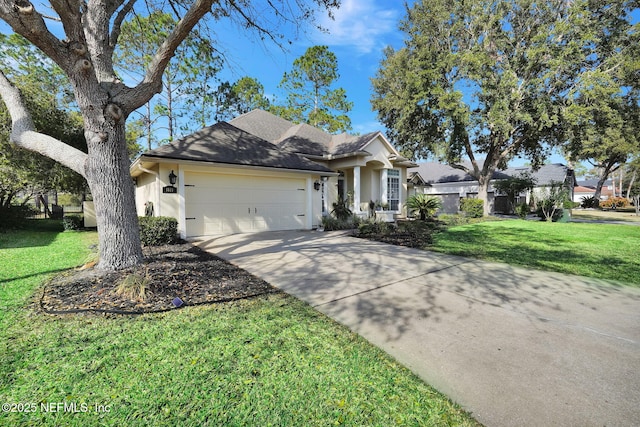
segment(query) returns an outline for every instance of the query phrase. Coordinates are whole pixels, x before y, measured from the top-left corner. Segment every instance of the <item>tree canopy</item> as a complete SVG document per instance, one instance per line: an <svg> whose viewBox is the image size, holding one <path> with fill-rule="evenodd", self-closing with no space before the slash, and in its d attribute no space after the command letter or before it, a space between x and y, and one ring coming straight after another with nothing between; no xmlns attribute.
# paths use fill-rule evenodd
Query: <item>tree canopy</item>
<svg viewBox="0 0 640 427"><path fill-rule="evenodd" d="M351 122L348 114L354 104L347 99L345 88L332 88L333 84L338 80L339 76L336 55L326 46L312 46L306 50L305 54L295 60L291 71L284 74L280 86L287 94L285 105L276 105L271 109L277 114L296 123L306 123L332 133L347 131L351 129Z"/></svg>
<svg viewBox="0 0 640 427"><path fill-rule="evenodd" d="M518 155L527 157L534 167L539 166L549 153L549 147L566 142L566 109L570 91L581 78L585 65L585 47L592 43L589 28L585 21L591 2L533 2L529 0L513 0L497 2L482 0L459 2L435 0L417 2L409 9L400 27L407 37L401 50L387 49L373 84L372 106L387 128L389 136L404 152L417 159L434 155L441 160L474 176L479 182L479 197L485 200L485 214L488 209L487 189L494 171L506 167L508 161Z"/></svg>
<svg viewBox="0 0 640 427"><path fill-rule="evenodd" d="M69 89L83 121L87 152L75 148L65 140L37 129L24 99L11 81L10 70L12 65L3 64L0 70L0 94L12 119L10 140L21 147L40 153L70 168L86 178L94 199L98 229L100 254L99 267L106 269L121 269L140 263L142 259L134 190L130 177L130 166L125 133L127 119L132 112L148 103L153 96L162 91L163 76L171 60L196 27L200 31L207 32L207 24L222 20L230 20L263 40L267 39L282 45L286 38L278 31L282 26L296 27L313 20L317 11L339 6L339 0L270 0L264 3L245 0L196 0L192 2L170 1L159 3L130 0L63 1L57 0L35 4L27 0L0 0L0 18L42 52L61 70L69 83ZM161 11L171 13L175 25L167 31L151 57L139 82L123 81L117 74L118 58L114 57L125 23ZM215 35L212 30L206 36L215 41Z"/></svg>

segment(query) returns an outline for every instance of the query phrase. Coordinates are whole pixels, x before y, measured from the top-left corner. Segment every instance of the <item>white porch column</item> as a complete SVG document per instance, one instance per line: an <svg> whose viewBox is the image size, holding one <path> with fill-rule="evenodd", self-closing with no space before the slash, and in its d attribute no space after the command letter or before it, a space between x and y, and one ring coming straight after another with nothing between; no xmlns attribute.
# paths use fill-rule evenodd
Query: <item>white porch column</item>
<svg viewBox="0 0 640 427"><path fill-rule="evenodd" d="M380 184L381 196L381 203L383 204L387 204L388 202L388 174L387 169L383 169L381 173L381 180Z"/></svg>
<svg viewBox="0 0 640 427"><path fill-rule="evenodd" d="M353 184L354 188L353 187L354 195L354 213L359 213L360 211L361 184L360 166L354 166L354 180Z"/></svg>

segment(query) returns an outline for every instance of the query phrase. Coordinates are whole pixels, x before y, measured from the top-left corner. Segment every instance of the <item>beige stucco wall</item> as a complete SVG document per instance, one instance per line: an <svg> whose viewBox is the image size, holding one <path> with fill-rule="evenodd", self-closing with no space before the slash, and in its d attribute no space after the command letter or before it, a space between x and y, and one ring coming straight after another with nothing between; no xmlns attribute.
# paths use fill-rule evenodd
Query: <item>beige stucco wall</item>
<svg viewBox="0 0 640 427"><path fill-rule="evenodd" d="M159 192L155 174L145 172L136 178L136 208L138 216L144 216L145 212L145 204L149 201L153 202L155 215L158 215L157 211L159 204L158 192ZM158 166L149 170L157 173Z"/></svg>

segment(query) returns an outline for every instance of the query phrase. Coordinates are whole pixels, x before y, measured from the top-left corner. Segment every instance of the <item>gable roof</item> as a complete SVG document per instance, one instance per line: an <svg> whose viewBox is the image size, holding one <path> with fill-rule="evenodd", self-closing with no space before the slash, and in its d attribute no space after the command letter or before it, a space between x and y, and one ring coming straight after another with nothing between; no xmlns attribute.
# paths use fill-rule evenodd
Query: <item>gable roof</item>
<svg viewBox="0 0 640 427"><path fill-rule="evenodd" d="M566 165L558 163L553 164L547 164L543 165L536 171L532 171L531 166L510 167L503 172L510 176L514 176L525 171L531 172L534 179L536 179L536 185L541 186L549 185L553 182L564 182L567 177L569 169Z"/></svg>
<svg viewBox="0 0 640 427"><path fill-rule="evenodd" d="M454 168L445 164L434 162L427 162L418 164L418 167L409 169L409 178L411 178L413 174L419 174L426 184L462 182L477 181L477 179L460 169ZM503 172L499 171L495 171L493 175L492 179L504 179L510 177Z"/></svg>
<svg viewBox="0 0 640 427"><path fill-rule="evenodd" d="M236 127L226 122L220 122L215 125L204 128L183 138L144 153L141 157L148 158L159 158L214 163L253 166L259 166L271 168L325 172L332 172L330 169L295 153L279 150L277 146L266 140Z"/></svg>
<svg viewBox="0 0 640 427"><path fill-rule="evenodd" d="M381 132L373 132L362 135L350 135L346 133L335 135L330 134L308 124L295 124L263 110L256 109L231 120L232 125L265 139L275 144L282 150L309 156L329 158L337 156L362 155L369 155L365 147L378 136L382 136ZM387 144L394 155L398 158L399 154L387 141Z"/></svg>

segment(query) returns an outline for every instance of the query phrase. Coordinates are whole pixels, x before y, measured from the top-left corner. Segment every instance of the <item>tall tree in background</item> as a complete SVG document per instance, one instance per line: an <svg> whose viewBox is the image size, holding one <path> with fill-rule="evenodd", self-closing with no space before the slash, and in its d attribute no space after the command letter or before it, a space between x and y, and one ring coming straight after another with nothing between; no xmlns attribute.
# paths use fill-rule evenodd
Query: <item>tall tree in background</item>
<svg viewBox="0 0 640 427"><path fill-rule="evenodd" d="M264 93L264 87L257 79L246 76L241 78L233 84L231 90L233 98L233 102L232 106L234 111L234 116L244 114L255 109L259 109L268 110L270 106L270 102Z"/></svg>
<svg viewBox="0 0 640 427"><path fill-rule="evenodd" d="M389 136L403 152L418 159L434 155L451 166L465 171L479 181L479 196L484 202L485 215L489 212L488 189L494 170L505 168L509 160L518 155L528 156L533 166L540 165L548 153L546 144L555 144L562 140L561 116L563 100L581 53L574 45L577 35L572 33L573 22L580 17L571 14L568 5L576 2L533 2L529 0L494 1L478 0L455 2L444 0L417 1L410 9L400 28L408 35L403 48L396 51L388 47L373 83L372 105L382 123L387 127Z"/></svg>
<svg viewBox="0 0 640 427"><path fill-rule="evenodd" d="M294 61L292 71L284 74L279 87L287 93L286 106L272 106L273 112L288 120L298 123L307 123L331 133L344 132L351 129L351 121L347 114L351 111L353 104L347 100L346 91L342 88L331 89L332 85L339 79L336 56L325 46L314 46L307 49L305 53Z"/></svg>
<svg viewBox="0 0 640 427"><path fill-rule="evenodd" d="M212 0L199 0L187 2L168 1L177 23L160 45L146 68L144 78L136 86L129 86L118 79L114 70L113 54L118 44L123 22L135 15L141 15L146 7L151 9L152 3L146 2L134 10L137 0L96 0L91 2L50 0L49 4L37 7L27 0L0 0L0 18L10 25L14 32L22 35L53 61L68 79L84 124L84 133L88 148L87 154L59 139L38 131L20 93L0 69L0 94L12 118L11 142L49 157L70 168L86 178L94 200L98 227L100 258L99 267L106 269L121 269L141 263L142 257L135 203L134 188L130 177L125 128L126 118L162 90L162 76L175 52L197 24L206 17L210 19L230 19L248 30L258 31L259 36L277 41L281 39L276 30L279 25L290 24L297 25L313 17L317 8L329 8L338 6L338 0L315 0L313 4L302 0L273 0L259 6L250 1ZM46 21L51 14L55 14L56 29L65 33L60 36L55 34L47 25Z"/></svg>
<svg viewBox="0 0 640 427"><path fill-rule="evenodd" d="M587 161L599 171L595 197L598 201L604 183L613 172L620 170L631 155L640 152L640 139L637 134L640 126L640 24L631 25L631 13L637 2L626 0L593 0L586 3L579 30L584 34L583 53L584 60L579 71L580 79L568 93L569 104L566 111L568 145L565 149L573 161Z"/></svg>
<svg viewBox="0 0 640 427"><path fill-rule="evenodd" d="M216 94L215 100L216 112L215 117L217 121L229 120L255 109L269 110L270 106L270 102L264 93L264 87L257 79L248 76L244 76L234 83L224 82L219 85Z"/></svg>
<svg viewBox="0 0 640 427"><path fill-rule="evenodd" d="M160 143L173 140L184 133L205 127L211 116L209 105L213 98L214 78L222 67L221 60L211 42L194 29L176 50L163 75L163 91L153 98L143 108L136 111L141 115L140 122L146 130L147 149L151 149L153 143ZM129 78L141 80L156 51L178 23L171 14L157 11L146 17L138 16L122 25L118 47L113 55L117 66L115 71ZM181 126L178 125L179 119L187 114L191 118ZM166 134L165 138L157 140L158 133ZM164 128L164 132L157 131Z"/></svg>

